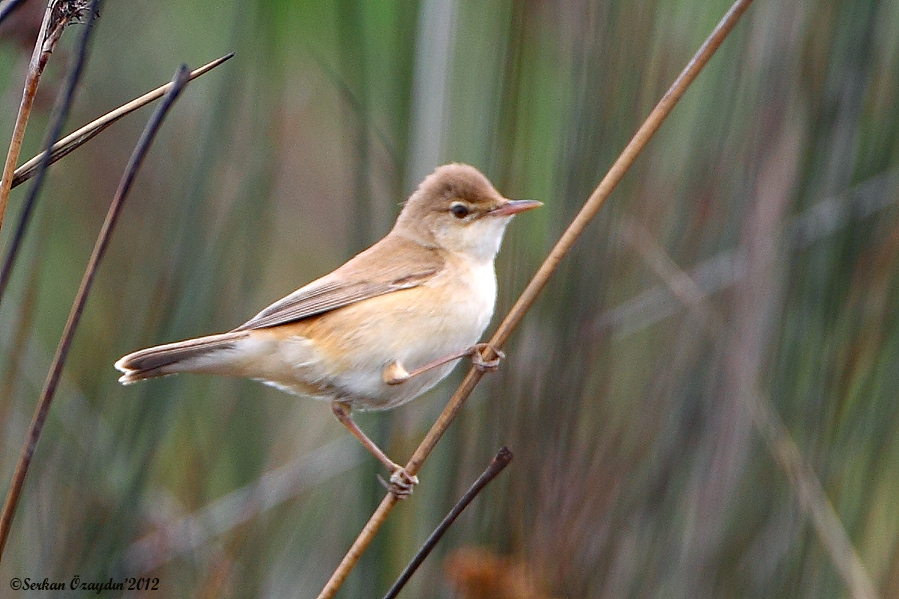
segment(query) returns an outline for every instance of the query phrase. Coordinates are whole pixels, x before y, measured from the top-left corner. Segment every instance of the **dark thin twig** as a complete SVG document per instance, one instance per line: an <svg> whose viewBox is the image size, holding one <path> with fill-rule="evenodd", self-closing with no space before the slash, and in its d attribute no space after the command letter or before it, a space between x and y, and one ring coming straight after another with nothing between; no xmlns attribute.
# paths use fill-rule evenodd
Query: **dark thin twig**
<svg viewBox="0 0 899 599"><path fill-rule="evenodd" d="M591 194L497 329L486 347L498 349L502 347L539 295L562 260L595 216L682 96L749 6L753 0L736 0L642 124L605 176ZM484 374L479 368L472 367L404 468L409 475L416 475ZM329 599L334 596L371 542L399 500L392 494L388 494L378 506L320 593L317 599ZM495 358L495 352L487 348L483 357L486 361Z"/></svg>
<svg viewBox="0 0 899 599"><path fill-rule="evenodd" d="M134 150L111 203L84 274L44 386L9 489L0 519L0 560L6 544L15 510L27 473L44 425L65 361L82 314L100 262L108 246L111 235L119 216L126 197L154 138L169 110L188 82L189 71L186 66L181 66L173 80L173 85L147 124Z"/></svg>
<svg viewBox="0 0 899 599"><path fill-rule="evenodd" d="M509 464L513 456L510 450L504 446L499 451L485 470L462 497L428 538L392 586L385 595L383 599L394 599L418 568L428 556L438 542L460 514L481 491L490 482Z"/></svg>
<svg viewBox="0 0 899 599"><path fill-rule="evenodd" d="M0 7L0 24L18 8L26 0L10 0L6 4Z"/></svg>
<svg viewBox="0 0 899 599"><path fill-rule="evenodd" d="M171 86L169 82L107 113L61 139L53 145L49 164L53 164L78 148L120 119L163 96ZM43 152L16 168L12 182L14 188L35 176L44 156ZM190 75L190 81L210 71L233 57L234 53L232 52L192 71Z"/></svg>
<svg viewBox="0 0 899 599"><path fill-rule="evenodd" d="M46 169L49 164L52 146L60 136L74 99L75 92L86 61L95 18L100 7L101 0L92 0L86 12L87 16L85 26L78 41L75 58L69 70L66 81L49 127L42 161L35 175L35 181L28 194L9 248L0 273L0 304L11 276L12 269L22 243L44 180Z"/></svg>

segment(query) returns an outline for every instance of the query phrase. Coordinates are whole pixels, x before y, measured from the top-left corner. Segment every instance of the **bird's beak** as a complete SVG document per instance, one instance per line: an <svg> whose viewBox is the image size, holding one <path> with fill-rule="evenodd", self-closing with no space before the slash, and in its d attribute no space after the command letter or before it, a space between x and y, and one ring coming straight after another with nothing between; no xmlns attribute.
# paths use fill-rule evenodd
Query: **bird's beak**
<svg viewBox="0 0 899 599"><path fill-rule="evenodd" d="M539 207L543 205L541 202L534 200L507 200L488 213L491 216L509 216Z"/></svg>

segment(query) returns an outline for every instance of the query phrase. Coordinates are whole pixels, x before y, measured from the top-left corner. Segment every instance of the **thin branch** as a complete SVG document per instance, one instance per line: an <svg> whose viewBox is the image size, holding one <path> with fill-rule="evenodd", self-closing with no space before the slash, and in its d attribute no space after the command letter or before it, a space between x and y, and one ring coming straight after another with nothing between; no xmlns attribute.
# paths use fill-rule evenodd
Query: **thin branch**
<svg viewBox="0 0 899 599"><path fill-rule="evenodd" d="M100 6L100 0L91 0L88 7L83 1L58 0L51 2L45 19L49 17L50 26L53 30L51 39L43 44L46 49L32 59L33 67L35 59L43 61L33 83L28 100L28 113L29 113L40 74L49 57L53 47L61 34L64 26L73 20L83 18L84 14L90 15L77 45L76 57L68 73L67 79L59 102L54 110L42 163L37 172L35 181L28 195L0 275L0 303L11 275L12 267L43 182L51 146L60 135L74 98L75 91L86 61L87 50L93 29L94 22ZM22 118L23 111L21 109L16 124L18 136L15 132L0 183L0 225L1 227L11 188L14 166L20 151L27 114ZM23 96L23 107L27 101ZM26 95L29 93L26 85Z"/></svg>
<svg viewBox="0 0 899 599"><path fill-rule="evenodd" d="M25 131L41 76L62 29L52 36L52 19L54 3L52 0L48 5L43 18L27 73L22 97L13 130L8 152L0 180L0 229L2 226L11 188L13 172L20 153Z"/></svg>
<svg viewBox="0 0 899 599"><path fill-rule="evenodd" d="M428 556L441 538L461 513L482 490L490 482L511 462L513 455L504 445L499 451L485 470L466 492L432 533L385 595L383 599L394 599L402 589L421 564Z"/></svg>
<svg viewBox="0 0 899 599"><path fill-rule="evenodd" d="M177 72L170 90L149 121L129 161L106 216L84 274L44 386L12 480L0 518L0 560L7 541L12 521L25 479L38 442L73 339L82 314L100 262L108 246L111 235L136 175L163 120L187 83L189 73L186 66L182 66Z"/></svg>
<svg viewBox="0 0 899 599"><path fill-rule="evenodd" d="M89 123L58 141L51 147L51 154L48 164L53 164L73 151L125 116L137 110L163 96L171 87L171 81L113 110ZM13 188L28 180L34 176L43 157L43 153L32 158L17 168L12 181ZM190 81L208 72L234 56L232 52L190 72Z"/></svg>
<svg viewBox="0 0 899 599"><path fill-rule="evenodd" d="M504 344L538 296L559 264L596 214L687 89L745 12L752 0L737 0L732 6L646 119L558 241L493 336L488 345L498 349ZM481 370L472 367L429 432L413 454L405 468L411 476L417 473L484 374ZM317 598L328 599L333 597L368 546L398 500L393 494L387 494L359 535ZM484 359L495 358L494 352L488 349Z"/></svg>
<svg viewBox="0 0 899 599"><path fill-rule="evenodd" d="M71 23L81 21L87 11L87 2L83 0L51 0L46 10L30 62L19 110L17 115L7 156L0 180L0 229L2 225L12 185L13 172L20 153L28 120L30 116L40 79L46 65L65 28ZM92 0L90 16L94 14L96 0ZM94 20L89 18L88 26Z"/></svg>

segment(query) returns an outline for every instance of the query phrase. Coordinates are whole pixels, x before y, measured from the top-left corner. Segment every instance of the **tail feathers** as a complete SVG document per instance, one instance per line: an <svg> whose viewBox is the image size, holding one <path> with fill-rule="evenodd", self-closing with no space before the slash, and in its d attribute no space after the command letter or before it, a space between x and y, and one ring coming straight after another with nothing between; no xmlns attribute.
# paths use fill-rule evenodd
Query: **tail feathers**
<svg viewBox="0 0 899 599"><path fill-rule="evenodd" d="M142 380L182 372L205 372L212 371L215 365L221 361L214 358L213 354L234 348L237 341L248 336L247 331L220 334L152 347L134 352L123 357L115 363L115 368L124 373L119 380L122 384L129 384Z"/></svg>

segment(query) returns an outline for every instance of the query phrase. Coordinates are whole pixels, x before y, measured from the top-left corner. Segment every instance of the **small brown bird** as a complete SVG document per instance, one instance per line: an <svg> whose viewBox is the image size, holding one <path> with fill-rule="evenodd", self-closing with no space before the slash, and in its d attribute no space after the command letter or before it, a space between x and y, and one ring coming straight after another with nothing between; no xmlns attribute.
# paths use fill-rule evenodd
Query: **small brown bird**
<svg viewBox="0 0 899 599"><path fill-rule="evenodd" d="M514 214L540 206L540 201L504 199L480 171L462 163L440 166L413 192L388 235L338 268L267 307L249 321L229 332L148 348L124 356L115 365L124 384L180 372L204 373L252 378L294 394L330 401L334 415L391 473L391 490L400 497L408 495L417 481L367 437L351 419L351 410L378 410L394 408L422 394L448 375L457 359L470 356L480 368L496 368L481 358L482 345L475 345L493 316L496 294L495 260L506 226Z"/></svg>

